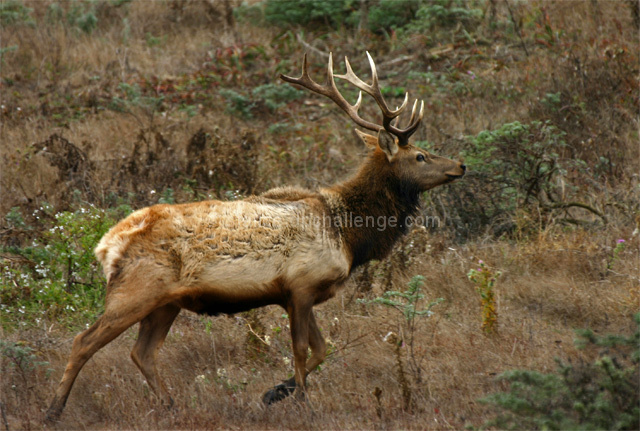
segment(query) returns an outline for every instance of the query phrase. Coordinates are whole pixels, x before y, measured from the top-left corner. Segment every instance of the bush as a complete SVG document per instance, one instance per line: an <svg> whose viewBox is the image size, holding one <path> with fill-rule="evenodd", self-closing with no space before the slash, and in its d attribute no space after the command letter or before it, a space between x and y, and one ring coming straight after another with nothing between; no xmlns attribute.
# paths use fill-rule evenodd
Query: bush
<svg viewBox="0 0 640 431"><path fill-rule="evenodd" d="M91 34L97 27L98 21L94 2L85 3L83 2L71 2L66 8L57 3L50 4L47 9L47 19L50 23L54 23L58 22L72 28L78 29L87 34Z"/></svg>
<svg viewBox="0 0 640 431"><path fill-rule="evenodd" d="M499 378L510 383L510 391L491 395L482 401L498 407L505 412L487 424L502 429L542 429L557 430L580 429L634 430L640 429L640 375L638 366L640 361L640 312L634 316L636 328L631 336L610 335L598 338L591 330L578 331L577 347L597 346L605 348L593 362L581 362L576 365L559 362L558 373L546 374L525 370L515 370L504 373Z"/></svg>
<svg viewBox="0 0 640 431"><path fill-rule="evenodd" d="M406 29L411 32L421 32L437 26L442 27L452 27L460 23L465 25L477 22L482 15L482 9L469 8L469 2L461 0L434 0L428 2L420 7L416 13L415 20Z"/></svg>
<svg viewBox="0 0 640 431"><path fill-rule="evenodd" d="M425 294L421 293L424 285L425 276L415 275L409 282L405 291L396 291L390 290L385 292L379 297L369 300L358 299L358 302L368 305L379 305L394 309L403 317L398 324L397 329L399 336L390 331L384 339L394 347L394 352L397 368L397 377L401 389L404 409L411 412L413 405L413 391L411 381L421 385L423 372L422 363L425 357L417 352L421 349L417 345L418 323L419 317L429 317L433 315L432 308L442 302L442 297L428 303L425 299ZM406 354L412 379L408 379L403 358Z"/></svg>
<svg viewBox="0 0 640 431"><path fill-rule="evenodd" d="M366 21L369 30L373 32L386 31L403 27L407 25L415 18L421 4L429 4L429 2L409 0L389 0L369 1L364 8L359 1L347 0L328 0L324 1L310 0L267 0L264 12L265 21L286 28L292 25L307 27L311 29L322 28L338 29L342 27L354 28ZM241 14L250 13L246 6L241 9ZM362 13L367 13L366 20L362 20ZM251 11L251 16L256 16L255 11Z"/></svg>
<svg viewBox="0 0 640 431"><path fill-rule="evenodd" d="M131 210L126 204L114 209L103 210L91 205L78 206L73 210L53 213L52 207L45 205L34 213L35 218L49 226L27 247L3 247L2 252L14 257L1 261L0 284L0 296L4 327L41 323L42 319L53 320L71 327L80 325L94 318L101 312L104 296L104 279L102 271L93 255L94 248L109 228ZM6 216L6 222L11 226L25 224L15 209Z"/></svg>
<svg viewBox="0 0 640 431"><path fill-rule="evenodd" d="M378 5L370 7L368 15L368 27L370 31L377 32L382 30L387 31L403 27L411 22L415 18L420 2L412 0L381 0Z"/></svg>
<svg viewBox="0 0 640 431"><path fill-rule="evenodd" d="M467 147L461 152L470 171L464 182L436 191L435 195L449 201L448 208L456 212L449 220L456 225L457 233L466 237L481 233L487 228L497 236L514 233L527 234L557 221L566 223L579 224L589 222L570 210L577 208L604 218L598 210L577 200L582 192L573 182L569 173L584 170L585 162L563 157L566 148L565 133L547 122L534 121L528 124L517 122L509 123L491 131L482 131L476 136L469 137Z"/></svg>
<svg viewBox="0 0 640 431"><path fill-rule="evenodd" d="M351 3L344 0L327 0L323 1L309 0L267 0L265 7L265 19L269 23L284 27L295 25L315 27L318 25L331 28L338 28L347 18L350 14L349 5Z"/></svg>
<svg viewBox="0 0 640 431"><path fill-rule="evenodd" d="M220 95L227 100L227 112L234 115L247 119L253 118L255 113L261 111L273 112L287 103L287 102L301 98L304 93L288 85L270 84L265 84L252 89L250 97L231 89L224 88L219 91Z"/></svg>
<svg viewBox="0 0 640 431"><path fill-rule="evenodd" d="M11 0L0 2L0 23L3 27L25 25L34 26L35 22L31 16L33 9L24 6L22 2L15 0Z"/></svg>

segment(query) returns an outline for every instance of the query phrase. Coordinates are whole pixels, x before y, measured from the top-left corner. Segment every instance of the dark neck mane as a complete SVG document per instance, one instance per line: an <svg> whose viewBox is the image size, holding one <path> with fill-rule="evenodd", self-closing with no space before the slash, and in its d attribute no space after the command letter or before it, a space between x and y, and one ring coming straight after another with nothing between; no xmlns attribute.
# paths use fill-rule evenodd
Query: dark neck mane
<svg viewBox="0 0 640 431"><path fill-rule="evenodd" d="M397 240L408 231L407 218L415 215L418 211L420 191L405 184L394 175L384 153L378 149L369 156L372 160L368 160L354 177L341 184L335 186L329 189L340 196L340 204L332 209L332 218L342 220L341 232L345 245L352 255L352 269L373 259L382 259L389 253Z"/></svg>

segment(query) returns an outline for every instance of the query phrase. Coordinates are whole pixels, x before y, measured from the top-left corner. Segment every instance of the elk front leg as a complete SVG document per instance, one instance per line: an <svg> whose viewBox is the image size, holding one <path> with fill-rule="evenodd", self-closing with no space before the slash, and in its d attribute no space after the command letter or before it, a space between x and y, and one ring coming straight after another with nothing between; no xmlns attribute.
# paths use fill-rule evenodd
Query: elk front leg
<svg viewBox="0 0 640 431"><path fill-rule="evenodd" d="M317 325L313 311L310 310L308 316L308 344L311 348L312 355L306 363L305 368L305 379L308 374L315 370L317 366L323 362L326 356L326 343ZM282 400L295 391L298 386L296 379L296 375L266 392L263 397L263 403L267 404L271 404ZM304 397L304 388L300 393ZM305 348L304 357L307 352Z"/></svg>

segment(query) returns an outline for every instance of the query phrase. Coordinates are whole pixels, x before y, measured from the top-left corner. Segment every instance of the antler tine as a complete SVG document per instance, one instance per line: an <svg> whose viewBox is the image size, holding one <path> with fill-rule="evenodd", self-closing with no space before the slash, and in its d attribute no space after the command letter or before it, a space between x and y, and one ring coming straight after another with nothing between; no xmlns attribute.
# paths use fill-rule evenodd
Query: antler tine
<svg viewBox="0 0 640 431"><path fill-rule="evenodd" d="M424 101L421 101L420 111L416 118L416 112L417 104L418 100L416 99L414 103L410 120L409 124L406 128L402 130L398 129L396 134L399 138L401 142L408 142L409 137L414 134L423 118L424 112Z"/></svg>
<svg viewBox="0 0 640 431"><path fill-rule="evenodd" d="M330 53L327 71L327 82L324 86L317 83L310 77L308 70L308 64L306 52L303 57L302 75L298 78L295 78L281 74L281 79L293 84L299 85L314 92L325 96L332 100L356 122L360 126L373 131L379 131L383 127L374 123L366 121L359 116L358 112L362 99L361 92L359 95L358 100L355 105L352 105L341 95L336 86L334 78L332 53Z"/></svg>
<svg viewBox="0 0 640 431"><path fill-rule="evenodd" d="M398 127L400 114L407 108L409 97L407 92L401 106L394 111L389 108L382 95L379 84L377 70L371 55L367 52L372 74L372 84L370 85L361 80L353 71L347 57L345 57L346 73L342 75L334 74L332 53L330 53L327 70L326 85L321 85L312 80L309 74L307 57L306 52L303 57L302 74L298 79L281 74L281 79L293 84L299 85L319 94L326 96L333 101L343 110L360 126L373 131L378 131L384 129L398 138L398 145L403 146L408 145L408 139L417 129L423 117L424 111L424 101L421 102L420 112L416 117L417 99L414 103L408 126L404 130ZM362 119L358 113L362 100L362 91L372 96L383 113L383 124L379 125ZM361 90L357 102L353 106L340 94L335 82L335 77L346 80Z"/></svg>
<svg viewBox="0 0 640 431"><path fill-rule="evenodd" d="M357 113L358 109L359 110L362 100L362 91L359 91L358 98L358 99L353 107Z"/></svg>
<svg viewBox="0 0 640 431"><path fill-rule="evenodd" d="M384 117L389 117L389 120L399 116L404 110L408 101L408 92L405 96L405 99L402 105L395 110L391 110L388 106L383 97L380 90L376 66L368 50L366 53L368 57L370 65L372 77L372 84L370 85L361 80L354 72L346 56L345 57L345 63L347 71L345 75L335 75L335 77L346 80L364 92L372 96L377 103L382 112Z"/></svg>

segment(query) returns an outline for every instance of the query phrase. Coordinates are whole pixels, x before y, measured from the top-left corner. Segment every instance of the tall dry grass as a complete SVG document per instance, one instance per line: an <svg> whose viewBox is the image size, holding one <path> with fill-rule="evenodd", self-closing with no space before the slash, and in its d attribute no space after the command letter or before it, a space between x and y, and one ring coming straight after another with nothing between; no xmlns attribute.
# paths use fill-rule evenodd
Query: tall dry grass
<svg viewBox="0 0 640 431"><path fill-rule="evenodd" d="M444 297L444 302L434 308L434 315L419 322L416 344L422 367L421 381L406 371L415 407L411 413L404 411L394 349L384 338L391 331L397 332L398 313L393 310L366 307L353 300L353 282L334 300L317 308L318 323L329 340L332 352L322 368L310 376L309 404L301 406L290 400L268 408L259 403L263 392L292 373L288 331L281 310L275 307L260 310L251 322L259 321L262 334L270 336L269 346L249 337L247 316L206 318L183 312L174 325L160 354L160 369L177 405L167 412L150 392L141 374L128 356L137 332L133 327L94 356L80 375L61 419L54 429L168 429L172 428L313 429L420 429L461 428L469 424L477 426L492 415L487 407L477 402L482 396L506 388L496 381L495 376L514 367L549 372L555 370L555 358L574 360L582 355L573 345L573 328L592 327L603 333L629 332L632 313L637 310L637 251L629 251L615 268L615 275L602 278L602 258L607 255L598 239L578 234L557 239L544 237L526 247L504 244L473 244L426 255L404 275L396 274L398 286L411 274L424 274L428 298ZM44 327L9 335L9 339L26 340L53 371L49 377L41 370L27 375L27 381L22 383L10 368L3 382L3 399L11 428L40 427L44 412L63 369L74 335L50 322ZM503 272L496 289L498 298L498 331L489 337L482 334L480 301L465 273L477 264L478 257ZM381 388L379 411L374 389ZM379 294L381 287L376 284L368 295ZM429 238L433 248L441 238Z"/></svg>

